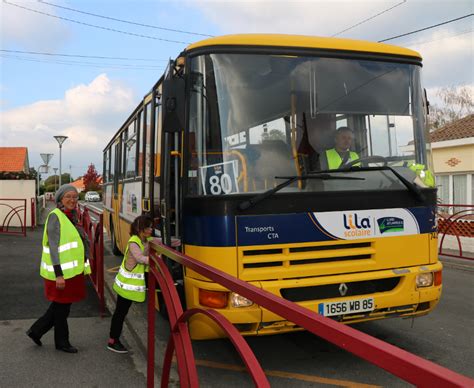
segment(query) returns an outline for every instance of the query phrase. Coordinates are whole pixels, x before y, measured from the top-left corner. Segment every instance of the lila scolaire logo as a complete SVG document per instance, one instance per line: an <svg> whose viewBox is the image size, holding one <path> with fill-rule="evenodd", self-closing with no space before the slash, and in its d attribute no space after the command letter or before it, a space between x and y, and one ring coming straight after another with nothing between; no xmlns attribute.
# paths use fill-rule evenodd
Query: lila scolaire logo
<svg viewBox="0 0 474 388"><path fill-rule="evenodd" d="M347 215L343 213L343 223L346 230L344 233L344 237L367 236L371 236L372 234L370 218L366 217L361 217L356 213Z"/></svg>

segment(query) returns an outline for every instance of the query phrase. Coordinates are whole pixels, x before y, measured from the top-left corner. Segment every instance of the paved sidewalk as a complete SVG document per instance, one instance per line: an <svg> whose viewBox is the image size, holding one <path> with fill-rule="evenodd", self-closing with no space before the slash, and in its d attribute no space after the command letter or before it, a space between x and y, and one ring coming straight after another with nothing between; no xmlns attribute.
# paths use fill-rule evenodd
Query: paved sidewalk
<svg viewBox="0 0 474 388"><path fill-rule="evenodd" d="M110 320L110 313L100 319L98 301L94 291L88 281L88 297L83 301L72 305L70 318L68 319L71 343L79 349L78 354L69 354L58 351L54 348L53 332L51 331L42 338L43 346L38 348L24 333L36 319L45 312L49 304L43 294L43 282L39 275L39 268L42 234L42 226L33 231L27 230L27 237L10 235L0 235L0 270L2 281L6 283L0 289L0 297L2 301L0 308L0 387L49 387L65 384L69 386L96 387L134 387L146 385L146 361L140 343L136 343L136 334L129 330L130 324L124 326L123 343L132 349L131 353L124 355L113 353L106 349Z"/></svg>

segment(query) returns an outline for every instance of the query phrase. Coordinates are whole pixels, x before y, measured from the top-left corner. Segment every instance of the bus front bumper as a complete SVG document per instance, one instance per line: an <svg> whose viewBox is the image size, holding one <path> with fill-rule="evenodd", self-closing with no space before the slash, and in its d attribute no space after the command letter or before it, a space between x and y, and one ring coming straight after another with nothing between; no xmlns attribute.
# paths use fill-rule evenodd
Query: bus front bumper
<svg viewBox="0 0 474 388"><path fill-rule="evenodd" d="M257 287L296 303L317 314L323 314L327 306L347 305L351 302L372 300L373 305L370 311L360 311L343 314L336 314L329 317L344 323L353 323L395 317L415 317L428 314L438 303L442 290L442 284L420 287L416 283L417 275L442 271L442 264L439 262L435 264L377 271L296 279L279 280L250 283ZM248 307L237 308L228 306L217 310L233 324L244 335L264 335L303 330L293 323L264 308L254 304ZM215 323L203 315L197 315L190 320L190 334L193 339L207 339L224 337L225 335ZM199 289L215 291L227 291L217 284L186 277L185 284L187 308L210 308L199 304ZM343 283L347 288L345 296L341 296L340 288L344 291Z"/></svg>

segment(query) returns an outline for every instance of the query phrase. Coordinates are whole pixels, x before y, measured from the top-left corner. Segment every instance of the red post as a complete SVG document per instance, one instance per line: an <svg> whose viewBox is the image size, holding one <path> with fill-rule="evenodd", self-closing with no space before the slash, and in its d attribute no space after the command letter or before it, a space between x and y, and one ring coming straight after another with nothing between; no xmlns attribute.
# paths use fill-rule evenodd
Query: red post
<svg viewBox="0 0 474 388"><path fill-rule="evenodd" d="M26 237L26 232L27 228L26 224L27 216L26 217L27 209L27 202L25 198L24 201L24 208L23 225L23 236Z"/></svg>
<svg viewBox="0 0 474 388"><path fill-rule="evenodd" d="M36 213L35 198L31 198L31 230L35 230L34 229L36 225Z"/></svg>
<svg viewBox="0 0 474 388"><path fill-rule="evenodd" d="M155 301L156 289L155 276L152 275L152 269L155 265L153 261L154 260L150 260L150 270L148 278L148 299L147 303L148 325L148 346L147 369L147 388L154 388L154 375L155 353Z"/></svg>
<svg viewBox="0 0 474 388"><path fill-rule="evenodd" d="M102 212L99 216L99 223L97 227L98 228L99 238L98 254L96 257L97 284L100 303L100 314L103 318L105 311L105 307L104 284L104 251L103 228L103 216Z"/></svg>

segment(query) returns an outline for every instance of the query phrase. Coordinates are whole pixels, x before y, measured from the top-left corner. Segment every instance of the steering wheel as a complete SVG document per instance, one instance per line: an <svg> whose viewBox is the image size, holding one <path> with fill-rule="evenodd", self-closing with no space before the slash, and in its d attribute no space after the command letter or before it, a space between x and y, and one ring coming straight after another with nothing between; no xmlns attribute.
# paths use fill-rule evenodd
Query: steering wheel
<svg viewBox="0 0 474 388"><path fill-rule="evenodd" d="M374 155L372 156L362 157L356 160L351 161L345 164L340 168L344 169L346 168L348 169L360 163L382 163L383 167L387 166L387 159L382 156Z"/></svg>

